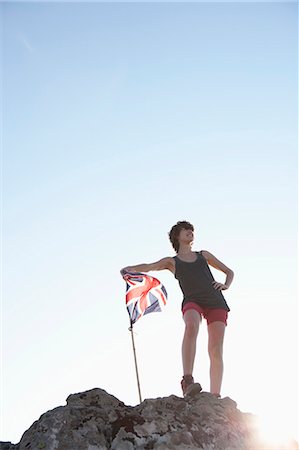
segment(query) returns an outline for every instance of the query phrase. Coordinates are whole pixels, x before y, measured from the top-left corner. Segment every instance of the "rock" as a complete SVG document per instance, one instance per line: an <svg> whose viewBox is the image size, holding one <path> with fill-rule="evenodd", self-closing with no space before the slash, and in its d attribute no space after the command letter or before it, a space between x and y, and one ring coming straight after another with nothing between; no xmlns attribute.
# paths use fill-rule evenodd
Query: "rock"
<svg viewBox="0 0 299 450"><path fill-rule="evenodd" d="M185 399L172 395L168 397L153 399L147 399L135 407L127 406L122 402L102 389L97 388L84 392L71 395L67 398L67 404L56 408L45 413L24 433L19 444L0 442L0 450L138 450L255 450L259 448L266 448L263 443L257 441L256 422L256 417L251 414L243 413L237 409L237 404L230 398L219 399L208 393L204 392ZM298 449L298 445L291 448Z"/></svg>
<svg viewBox="0 0 299 450"><path fill-rule="evenodd" d="M17 445L15 445L10 442L0 442L0 450L18 450L19 446Z"/></svg>

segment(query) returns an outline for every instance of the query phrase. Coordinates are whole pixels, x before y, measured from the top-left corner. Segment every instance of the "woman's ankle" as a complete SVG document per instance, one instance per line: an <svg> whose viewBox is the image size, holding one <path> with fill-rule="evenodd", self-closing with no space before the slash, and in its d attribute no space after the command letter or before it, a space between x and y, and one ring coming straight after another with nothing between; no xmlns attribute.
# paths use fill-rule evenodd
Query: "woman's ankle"
<svg viewBox="0 0 299 450"><path fill-rule="evenodd" d="M218 393L213 393L211 394L217 398L221 398L221 395Z"/></svg>

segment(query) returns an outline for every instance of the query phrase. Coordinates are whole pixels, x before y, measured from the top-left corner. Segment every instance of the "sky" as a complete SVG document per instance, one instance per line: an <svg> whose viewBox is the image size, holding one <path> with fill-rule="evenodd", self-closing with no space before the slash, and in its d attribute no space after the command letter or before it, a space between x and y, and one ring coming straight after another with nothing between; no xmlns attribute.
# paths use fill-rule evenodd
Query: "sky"
<svg viewBox="0 0 299 450"><path fill-rule="evenodd" d="M7 2L1 3L1 113L1 244L1 441L19 442L24 431L46 411L64 404L69 394L100 387L129 405L139 404L125 295L125 284L119 272L123 266L155 261L175 254L168 239L168 232L178 220L188 220L195 226L194 250L207 250L235 272L233 283L223 294L231 310L225 335L222 396L234 399L241 411L257 414L274 429L298 436L298 351L297 260L298 86L298 13L296 2L167 3L153 2L87 3ZM142 399L181 394L180 382L182 375L181 348L184 326L181 314L182 292L170 271L152 272L166 287L169 299L163 312L144 316L134 326ZM194 377L209 391L209 363L207 353L207 327L204 321L199 332ZM215 280L225 282L225 274L211 267Z"/></svg>

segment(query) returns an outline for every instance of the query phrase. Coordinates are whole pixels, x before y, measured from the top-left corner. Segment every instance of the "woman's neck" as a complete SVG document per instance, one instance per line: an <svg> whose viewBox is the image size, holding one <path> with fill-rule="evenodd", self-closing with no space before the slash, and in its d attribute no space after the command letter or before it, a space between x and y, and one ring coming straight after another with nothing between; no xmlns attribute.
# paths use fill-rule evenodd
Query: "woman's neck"
<svg viewBox="0 0 299 450"><path fill-rule="evenodd" d="M184 255L189 255L193 253L192 248L190 244L180 244L180 245L179 249L178 254L183 256Z"/></svg>

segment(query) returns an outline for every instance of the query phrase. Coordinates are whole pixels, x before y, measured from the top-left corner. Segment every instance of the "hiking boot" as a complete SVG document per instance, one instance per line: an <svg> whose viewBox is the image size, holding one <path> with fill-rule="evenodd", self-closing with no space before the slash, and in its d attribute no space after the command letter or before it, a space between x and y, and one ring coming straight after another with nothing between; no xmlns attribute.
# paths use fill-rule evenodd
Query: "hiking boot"
<svg viewBox="0 0 299 450"><path fill-rule="evenodd" d="M192 375L184 375L182 378L181 382L181 386L183 393L184 396L186 393L187 388L191 385L194 384L194 380Z"/></svg>
<svg viewBox="0 0 299 450"><path fill-rule="evenodd" d="M187 395L190 395L201 392L202 388L200 384L198 383L194 383L194 380L192 375L184 375L181 381L181 385L184 397Z"/></svg>
<svg viewBox="0 0 299 450"><path fill-rule="evenodd" d="M198 394L202 391L202 388L200 384L198 383L194 383L190 385L187 388L185 395L185 397L188 396L192 396Z"/></svg>

